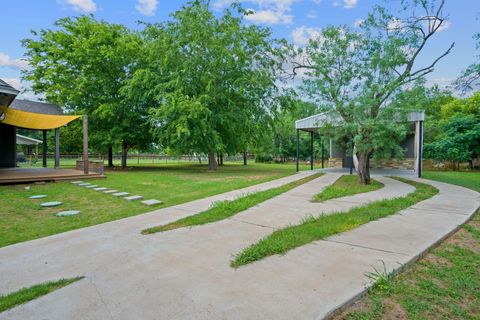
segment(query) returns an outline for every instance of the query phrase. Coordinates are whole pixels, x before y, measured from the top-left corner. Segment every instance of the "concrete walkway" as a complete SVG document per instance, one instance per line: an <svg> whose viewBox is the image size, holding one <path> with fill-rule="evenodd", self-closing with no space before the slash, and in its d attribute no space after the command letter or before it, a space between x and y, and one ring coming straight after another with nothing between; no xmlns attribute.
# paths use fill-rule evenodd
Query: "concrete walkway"
<svg viewBox="0 0 480 320"><path fill-rule="evenodd" d="M274 228L298 222L306 216L323 212L332 213L376 200L401 196L413 191L411 186L385 177L377 177L386 187L373 192L320 203L310 203L311 196L336 180L340 176L332 172L223 221L189 229L184 229L144 236L138 233L146 227L165 223L200 210L203 202L184 205L185 212L178 208L166 208L163 214L154 213L121 220L0 249L0 280L2 293L47 280L84 275L85 279L33 301L1 314L1 319L242 319L315 319L322 318L363 291L367 282L364 274L385 263L389 271L399 267L399 263L407 263L469 218L480 204L479 194L467 189L442 183L425 181L439 188L440 194L397 214L365 225L352 231L295 249L283 256L274 256L235 270L229 267L229 259L243 248L272 232Z"/></svg>

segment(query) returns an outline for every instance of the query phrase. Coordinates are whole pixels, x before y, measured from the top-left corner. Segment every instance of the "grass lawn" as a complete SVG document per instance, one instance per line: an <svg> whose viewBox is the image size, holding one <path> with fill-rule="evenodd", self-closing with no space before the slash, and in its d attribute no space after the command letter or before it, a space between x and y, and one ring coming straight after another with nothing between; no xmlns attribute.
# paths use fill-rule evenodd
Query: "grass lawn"
<svg viewBox="0 0 480 320"><path fill-rule="evenodd" d="M414 264L408 267L400 274L393 276L382 275L376 285L370 289L367 295L341 313L336 315L333 319L348 319L352 320L365 319L480 319L480 212L477 212L472 219L453 235L444 241ZM448 172L430 171L423 174L425 178L464 186L480 192L480 172Z"/></svg>
<svg viewBox="0 0 480 320"><path fill-rule="evenodd" d="M16 306L27 302L35 299L39 297L66 286L83 278L84 277L77 277L75 278L67 279L63 279L56 281L47 282L42 284L35 285L31 287L21 289L15 292L6 295L0 296L0 312L7 310Z"/></svg>
<svg viewBox="0 0 480 320"><path fill-rule="evenodd" d="M357 175L343 175L333 184L324 189L322 192L314 196L313 201L317 202L321 202L336 198L338 198L367 192L374 191L385 186L378 181L371 179L371 185L363 185L359 183Z"/></svg>
<svg viewBox="0 0 480 320"><path fill-rule="evenodd" d="M165 225L150 228L143 230L142 234L149 234L198 225L201 225L218 221L225 219L267 200L279 195L305 183L313 180L323 174L318 173L313 175L287 184L279 187L246 195L233 200L222 201L214 203L212 207L207 210L194 215L183 218Z"/></svg>
<svg viewBox="0 0 480 320"><path fill-rule="evenodd" d="M406 196L393 199L376 201L366 205L352 209L346 212L329 215L322 215L306 219L303 223L276 230L276 231L238 253L231 262L231 266L235 268L277 254L283 254L294 248L325 238L332 235L353 229L361 225L393 214L401 210L409 207L420 201L427 199L438 193L437 189L429 185L399 178L395 178L401 181L407 183L416 187L416 190Z"/></svg>
<svg viewBox="0 0 480 320"><path fill-rule="evenodd" d="M348 319L352 320L371 319L480 319L480 215L478 212L471 221L465 225L456 233L415 263L399 274L381 282L372 288L366 296L340 314L336 315L334 319Z"/></svg>
<svg viewBox="0 0 480 320"><path fill-rule="evenodd" d="M295 165L271 164L252 164L245 166L234 164L229 164L219 168L218 172L209 172L206 165L192 164L172 164L154 167L135 167L124 170L116 170L107 172L107 178L88 181L101 186L111 188L137 195L142 195L146 199L155 198L164 202L161 206L148 207L137 202L127 202L126 200L77 186L67 182L41 184L31 184L29 190L25 189L26 185L0 186L0 247L20 242L135 215L160 208L174 205L245 187L283 177L295 173ZM60 218L54 214L64 210L81 210L80 215ZM53 208L42 208L39 204L45 201L63 201L63 205ZM27 197L37 194L49 195L46 199L32 200Z"/></svg>
<svg viewBox="0 0 480 320"><path fill-rule="evenodd" d="M480 193L480 171L465 172L445 171L423 171L423 177L427 179L435 180L448 183L466 187L474 190Z"/></svg>

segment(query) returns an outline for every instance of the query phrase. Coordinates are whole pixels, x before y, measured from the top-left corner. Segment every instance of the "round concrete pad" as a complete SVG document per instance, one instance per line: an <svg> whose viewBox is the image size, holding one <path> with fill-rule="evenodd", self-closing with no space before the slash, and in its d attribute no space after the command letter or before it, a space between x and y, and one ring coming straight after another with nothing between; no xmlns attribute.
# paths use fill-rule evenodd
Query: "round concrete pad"
<svg viewBox="0 0 480 320"><path fill-rule="evenodd" d="M35 196L30 196L29 199L38 199L45 198L48 196L46 195L33 195Z"/></svg>
<svg viewBox="0 0 480 320"><path fill-rule="evenodd" d="M80 213L80 211L76 210L70 210L68 211L63 211L56 214L56 216L61 217L65 216L69 216L76 215Z"/></svg>
<svg viewBox="0 0 480 320"><path fill-rule="evenodd" d="M42 207L53 207L58 206L62 204L62 202L54 201L52 202L47 202L40 204Z"/></svg>

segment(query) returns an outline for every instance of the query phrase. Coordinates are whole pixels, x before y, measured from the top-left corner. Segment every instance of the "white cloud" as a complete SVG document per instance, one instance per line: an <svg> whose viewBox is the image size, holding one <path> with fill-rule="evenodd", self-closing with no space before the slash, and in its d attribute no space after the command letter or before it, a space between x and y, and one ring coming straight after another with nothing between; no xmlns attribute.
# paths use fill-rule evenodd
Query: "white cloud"
<svg viewBox="0 0 480 320"><path fill-rule="evenodd" d="M394 19L389 22L388 21L387 29L391 31L399 30L403 29L406 25L407 24L403 21L399 19Z"/></svg>
<svg viewBox="0 0 480 320"><path fill-rule="evenodd" d="M44 99L44 95L36 95L31 91L31 87L28 83L23 81L18 78L2 78L2 81L3 80L16 89L22 92L18 94L17 98L20 99L34 100L35 101Z"/></svg>
<svg viewBox="0 0 480 320"><path fill-rule="evenodd" d="M444 21L437 31L437 32L441 32L446 30L450 27L451 23L448 21Z"/></svg>
<svg viewBox="0 0 480 320"><path fill-rule="evenodd" d="M2 80L3 80L11 86L17 90L21 91L24 87L20 79L16 78L2 78Z"/></svg>
<svg viewBox="0 0 480 320"><path fill-rule="evenodd" d="M300 46L306 45L308 43L309 39L322 37L321 36L321 29L317 28L303 26L296 28L292 33L292 38L295 45Z"/></svg>
<svg viewBox="0 0 480 320"><path fill-rule="evenodd" d="M312 2L318 5L319 4L323 1L321 0L312 0Z"/></svg>
<svg viewBox="0 0 480 320"><path fill-rule="evenodd" d="M276 24L280 23L284 24L288 24L292 23L293 19L293 15L284 14L286 13L270 10L265 10L255 11L251 9L252 14L245 16L245 20L251 21L256 23L271 24Z"/></svg>
<svg viewBox="0 0 480 320"><path fill-rule="evenodd" d="M441 77L437 78L432 78L427 80L426 85L427 87L431 87L435 85L438 85L439 88L444 89L450 88L455 79L456 78L444 77Z"/></svg>
<svg viewBox="0 0 480 320"><path fill-rule="evenodd" d="M154 15L158 5L158 0L137 0L137 4L135 5L135 9L140 13L147 16L151 16Z"/></svg>
<svg viewBox="0 0 480 320"><path fill-rule="evenodd" d="M244 18L255 23L274 24L289 24L293 23L293 15L291 15L291 7L293 3L300 0L236 0L242 3L246 3L256 5L258 9L249 9L253 13ZM233 0L216 0L213 4L214 9L221 10L233 2Z"/></svg>
<svg viewBox="0 0 480 320"><path fill-rule="evenodd" d="M96 3L92 0L65 0L66 2L67 3L71 5L75 10L87 13L92 13L96 11Z"/></svg>
<svg viewBox="0 0 480 320"><path fill-rule="evenodd" d="M361 26L365 20L363 19L358 18L356 19L355 20L353 25L358 28L358 27L362 27Z"/></svg>
<svg viewBox="0 0 480 320"><path fill-rule="evenodd" d="M14 59L10 58L10 56L4 53L0 52L0 67L9 67L15 69L25 69L29 67L29 66L28 62L22 59Z"/></svg>
<svg viewBox="0 0 480 320"><path fill-rule="evenodd" d="M307 14L307 18L312 19L313 19L317 18L317 14L315 10L310 10Z"/></svg>
<svg viewBox="0 0 480 320"><path fill-rule="evenodd" d="M354 8L358 4L358 0L343 0L344 5L343 5L345 9L350 9Z"/></svg>

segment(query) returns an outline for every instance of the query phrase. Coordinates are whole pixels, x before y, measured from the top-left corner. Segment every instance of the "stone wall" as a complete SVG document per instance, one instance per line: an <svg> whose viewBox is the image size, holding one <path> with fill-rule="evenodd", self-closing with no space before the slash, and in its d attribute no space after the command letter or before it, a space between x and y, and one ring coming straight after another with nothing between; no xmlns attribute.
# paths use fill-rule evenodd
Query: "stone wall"
<svg viewBox="0 0 480 320"><path fill-rule="evenodd" d="M104 165L103 160L92 160L88 161L89 165L88 164L89 172L93 172L98 173L103 175L104 173ZM76 163L76 169L82 171L84 170L84 161L82 160L77 160Z"/></svg>
<svg viewBox="0 0 480 320"><path fill-rule="evenodd" d="M413 170L415 166L415 159L413 158L405 158L401 160L392 158L393 159L386 160L382 160L376 161L373 159L370 160L370 168L396 169Z"/></svg>
<svg viewBox="0 0 480 320"><path fill-rule="evenodd" d="M376 161L373 159L370 160L370 168L380 169L378 168L387 169L397 169L410 170L414 170L415 166L415 158L405 158L401 160L392 158L388 160L382 160ZM328 163L328 168L343 168L344 162L342 158L332 157L334 158L329 158Z"/></svg>
<svg viewBox="0 0 480 320"><path fill-rule="evenodd" d="M333 168L343 168L343 159L341 158L331 157L333 158L329 158L328 163L328 167Z"/></svg>

